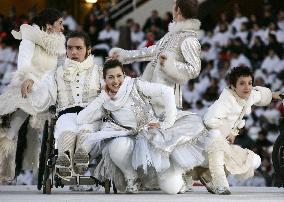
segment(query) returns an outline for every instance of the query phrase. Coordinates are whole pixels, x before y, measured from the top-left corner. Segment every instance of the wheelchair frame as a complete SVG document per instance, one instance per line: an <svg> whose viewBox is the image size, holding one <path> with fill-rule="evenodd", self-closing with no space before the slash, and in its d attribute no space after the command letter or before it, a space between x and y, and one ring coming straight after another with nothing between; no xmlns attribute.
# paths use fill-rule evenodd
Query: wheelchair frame
<svg viewBox="0 0 284 202"><path fill-rule="evenodd" d="M72 176L66 180L58 176L55 172L55 165L58 153L57 149L55 149L54 129L57 118L51 118L51 120L45 122L42 141L41 145L41 149L39 159L38 182L37 186L38 190L42 190L44 194L51 194L52 188L56 188L60 187L62 188L66 185L96 185L96 186L100 185L104 187L106 194L109 194L112 187L114 193L116 194L117 190L115 187L114 183L109 180L105 180L104 182L99 181L99 180L92 176Z"/></svg>
<svg viewBox="0 0 284 202"><path fill-rule="evenodd" d="M279 122L280 128L280 134L276 140L273 147L272 157L273 165L275 172L275 185L279 187L284 187L284 118L282 117Z"/></svg>

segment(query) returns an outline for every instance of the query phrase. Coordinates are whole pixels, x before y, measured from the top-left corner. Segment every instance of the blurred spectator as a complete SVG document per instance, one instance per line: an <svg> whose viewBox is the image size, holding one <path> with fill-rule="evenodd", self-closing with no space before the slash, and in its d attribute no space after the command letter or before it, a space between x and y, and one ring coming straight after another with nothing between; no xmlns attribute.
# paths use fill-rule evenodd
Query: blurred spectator
<svg viewBox="0 0 284 202"><path fill-rule="evenodd" d="M240 50L236 48L237 49L233 49L231 53L232 58L230 62L230 66L231 68L239 66L244 66L251 67L251 64L249 60Z"/></svg>
<svg viewBox="0 0 284 202"><path fill-rule="evenodd" d="M88 32L88 30L90 26L94 26L99 30L101 30L103 27L103 22L100 20L98 18L94 13L90 12L90 13L86 15L85 20L84 18L83 28L85 32Z"/></svg>
<svg viewBox="0 0 284 202"><path fill-rule="evenodd" d="M231 34L228 28L228 25L226 24L219 24L219 31L216 31L215 35L214 33L213 42L215 47L220 48L228 45L228 41L231 36Z"/></svg>
<svg viewBox="0 0 284 202"><path fill-rule="evenodd" d="M138 45L141 44L144 39L145 35L143 31L141 31L140 26L138 23L134 23L132 28L131 31L131 37L132 49L137 49Z"/></svg>
<svg viewBox="0 0 284 202"><path fill-rule="evenodd" d="M151 26L154 25L158 28L161 29L163 28L163 23L161 18L160 18L157 10L153 10L150 17L148 18L147 19L143 27L143 31L145 32L150 31Z"/></svg>
<svg viewBox="0 0 284 202"><path fill-rule="evenodd" d="M71 31L75 31L77 26L77 23L73 17L65 10L62 12L63 18L63 24L66 29Z"/></svg>
<svg viewBox="0 0 284 202"><path fill-rule="evenodd" d="M242 15L240 8L238 4L235 4L234 7L234 12L235 16L230 26L232 27L232 29L233 33L238 32L241 30L241 24L244 23L248 22L248 18L246 16Z"/></svg>
<svg viewBox="0 0 284 202"><path fill-rule="evenodd" d="M110 23L106 23L103 30L100 31L98 37L98 44L95 45L95 48L99 49L103 49L108 52L111 48L117 45L119 37L119 32L114 29Z"/></svg>
<svg viewBox="0 0 284 202"><path fill-rule="evenodd" d="M98 31L95 26L91 25L93 26L89 26L89 30L88 31L91 42L92 47L93 46L97 44L98 40L98 33L99 35Z"/></svg>
<svg viewBox="0 0 284 202"><path fill-rule="evenodd" d="M278 72L281 70L277 69L276 70L277 65L280 61L280 60L273 47L269 47L267 52L267 56L264 59L261 65L261 69L266 71L267 73Z"/></svg>
<svg viewBox="0 0 284 202"><path fill-rule="evenodd" d="M162 20L163 26L162 28L164 32L168 32L168 27L170 22L171 23L173 21L173 17L171 13L172 12L166 12L163 17Z"/></svg>
<svg viewBox="0 0 284 202"><path fill-rule="evenodd" d="M261 130L258 134L256 141L256 145L257 147L267 149L269 147L273 145L273 143L267 139L267 132L265 130Z"/></svg>
<svg viewBox="0 0 284 202"><path fill-rule="evenodd" d="M284 31L284 10L280 10L277 16L277 24L279 28L283 31Z"/></svg>

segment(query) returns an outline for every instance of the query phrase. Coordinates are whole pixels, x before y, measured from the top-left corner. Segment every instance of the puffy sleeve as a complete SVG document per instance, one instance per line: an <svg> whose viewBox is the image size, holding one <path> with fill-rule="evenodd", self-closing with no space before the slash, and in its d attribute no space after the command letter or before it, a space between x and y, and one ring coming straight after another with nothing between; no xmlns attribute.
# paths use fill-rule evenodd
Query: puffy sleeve
<svg viewBox="0 0 284 202"><path fill-rule="evenodd" d="M105 98L103 94L105 92L103 92L94 100L84 109L78 114L77 119L77 123L80 125L86 124L90 124L102 118L104 114L103 104L105 100Z"/></svg>
<svg viewBox="0 0 284 202"><path fill-rule="evenodd" d="M169 77L173 79L176 83L183 84L187 81L195 78L199 75L201 68L201 59L200 61L201 48L199 43L197 39L193 37L188 37L182 42L181 47L181 51L184 58L184 62L178 61L171 54L166 52L167 59L165 62L164 66L161 67L161 70L165 72Z"/></svg>
<svg viewBox="0 0 284 202"><path fill-rule="evenodd" d="M270 89L265 87L257 86L255 86L252 91L252 95L251 96L253 104L254 104L258 106L266 106L270 104L272 100L272 93Z"/></svg>
<svg viewBox="0 0 284 202"><path fill-rule="evenodd" d="M147 47L137 50L126 50L119 48L114 48L110 50L109 55L113 55L111 54L116 53L118 54L118 60L122 62L124 64L129 64L135 62L150 61L154 59L156 52L156 45L152 45L154 46Z"/></svg>
<svg viewBox="0 0 284 202"><path fill-rule="evenodd" d="M137 84L144 95L149 97L154 98L158 97L159 98L163 101L165 110L165 120L161 123L161 127L162 129L166 129L172 126L173 126L174 123L176 119L177 111L175 102L175 98L173 89L167 86L160 84L156 83L152 83L144 81L139 80L138 79Z"/></svg>
<svg viewBox="0 0 284 202"><path fill-rule="evenodd" d="M36 80L33 86L32 91L28 96L29 101L31 105L36 112L42 112L48 110L49 107L56 104L57 96L57 84L55 78L55 71L57 70L53 70L45 75L43 80L39 81L38 83Z"/></svg>
<svg viewBox="0 0 284 202"><path fill-rule="evenodd" d="M17 68L20 69L26 66L31 66L32 62L33 54L34 56L35 47L35 43L29 40L23 39L20 44L19 49Z"/></svg>
<svg viewBox="0 0 284 202"><path fill-rule="evenodd" d="M40 29L37 25L32 26L27 24L24 24L20 26L20 32L17 32L13 31L12 33L14 37L21 38L23 41L24 39L29 40L42 47L48 54L57 56L60 55L65 55L66 51L65 46L65 38L63 34L57 33L48 33L41 30Z"/></svg>
<svg viewBox="0 0 284 202"><path fill-rule="evenodd" d="M224 119L226 119L229 113L229 108L228 104L225 103L227 102L222 102L221 100L217 100L214 104L210 106L205 114L203 119L205 124L207 128L212 129L218 129L222 127L223 127Z"/></svg>

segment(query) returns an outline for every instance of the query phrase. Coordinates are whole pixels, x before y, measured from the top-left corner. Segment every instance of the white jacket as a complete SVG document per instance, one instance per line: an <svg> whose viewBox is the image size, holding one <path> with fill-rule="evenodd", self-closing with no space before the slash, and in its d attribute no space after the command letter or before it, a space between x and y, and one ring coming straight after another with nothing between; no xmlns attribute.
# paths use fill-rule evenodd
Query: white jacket
<svg viewBox="0 0 284 202"><path fill-rule="evenodd" d="M117 48L115 48L110 51L110 55L114 53L118 53L118 59L124 63L131 63L137 61L152 61L147 66L143 74L142 78L150 82L157 83L161 83L173 88L175 90L176 102L178 107L182 108L182 97L180 85L186 83L188 80L196 78L199 74L201 69L201 62L200 58L201 50L197 37L197 33L200 27L200 22L196 19L189 19L184 21L171 23L169 27L169 31L157 44L150 47L139 50L133 50L129 51ZM165 54L168 57L163 66L160 65L159 57L161 53Z"/></svg>
<svg viewBox="0 0 284 202"><path fill-rule="evenodd" d="M104 109L105 109L111 113L113 118L121 125L133 128L136 128L139 124L137 118L138 116L142 119L153 120L157 117L153 116L152 109L145 111L141 114L141 110L134 110L135 106L140 107L144 109L148 107L146 105L150 106L149 103L137 106L137 99L141 101L141 95L133 93L133 91L135 88L145 96L150 98L159 97L164 104L165 112L164 120L161 124L162 129L170 128L174 123L176 119L177 113L174 94L172 89L164 85L151 83L139 80L135 83L135 79L131 79L130 77L126 77L123 84L120 88L114 99L110 99L107 93L104 91L87 107L78 114L77 120L79 124L90 124L93 122L101 119L105 112Z"/></svg>
<svg viewBox="0 0 284 202"><path fill-rule="evenodd" d="M214 104L210 106L204 116L204 123L208 129L216 129L220 130L225 137L229 135L229 134L238 135L238 130L245 126L245 120L243 120L244 115L248 115L251 113L251 109L252 105L263 106L269 105L272 99L272 94L270 89L263 87L257 86L253 88L253 89L248 99L242 99L232 90L226 87L222 92L218 100L214 102Z"/></svg>
<svg viewBox="0 0 284 202"><path fill-rule="evenodd" d="M57 112L59 112L67 108L78 106L85 107L93 100L97 97L101 89L102 77L102 70L99 66L95 65L93 56L90 56L82 62L78 62L71 60L67 58L64 65L59 67L54 71L49 72L46 76L43 81L39 82L35 82L32 91L32 93L28 95L28 99L34 111L38 112L42 112L47 110L50 106L56 104Z"/></svg>
<svg viewBox="0 0 284 202"><path fill-rule="evenodd" d="M0 95L0 116L11 113L17 110L17 109L21 109L25 112L31 115L35 115L36 113L31 107L28 101L22 97L20 89L21 89L21 84L27 79L31 79L35 81L35 82L39 82L47 72L57 67L57 61L58 57L66 54L65 45L65 36L61 33L48 33L42 30L36 25L32 26L25 24L20 26L20 32L12 31L13 36L17 39L22 41L20 48L19 56L18 61L18 69L13 76L11 83L3 90L3 94Z"/></svg>

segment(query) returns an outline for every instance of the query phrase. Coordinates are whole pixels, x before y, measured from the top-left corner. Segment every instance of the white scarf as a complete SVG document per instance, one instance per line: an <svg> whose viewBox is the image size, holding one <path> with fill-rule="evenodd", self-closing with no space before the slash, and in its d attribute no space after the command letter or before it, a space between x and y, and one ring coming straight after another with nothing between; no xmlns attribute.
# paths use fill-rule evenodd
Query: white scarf
<svg viewBox="0 0 284 202"><path fill-rule="evenodd" d="M252 98L251 95L247 98L245 99L238 96L236 92L232 89L228 88L225 88L228 92L229 93L233 95L237 102L240 106L245 108L244 110L244 114L250 114L251 112L251 105L248 103L250 103Z"/></svg>
<svg viewBox="0 0 284 202"><path fill-rule="evenodd" d="M76 77L77 74L87 70L92 67L94 66L94 60L92 55L89 55L83 62L79 62L66 58L64 65L63 72L63 77L65 81L73 81L77 78Z"/></svg>

